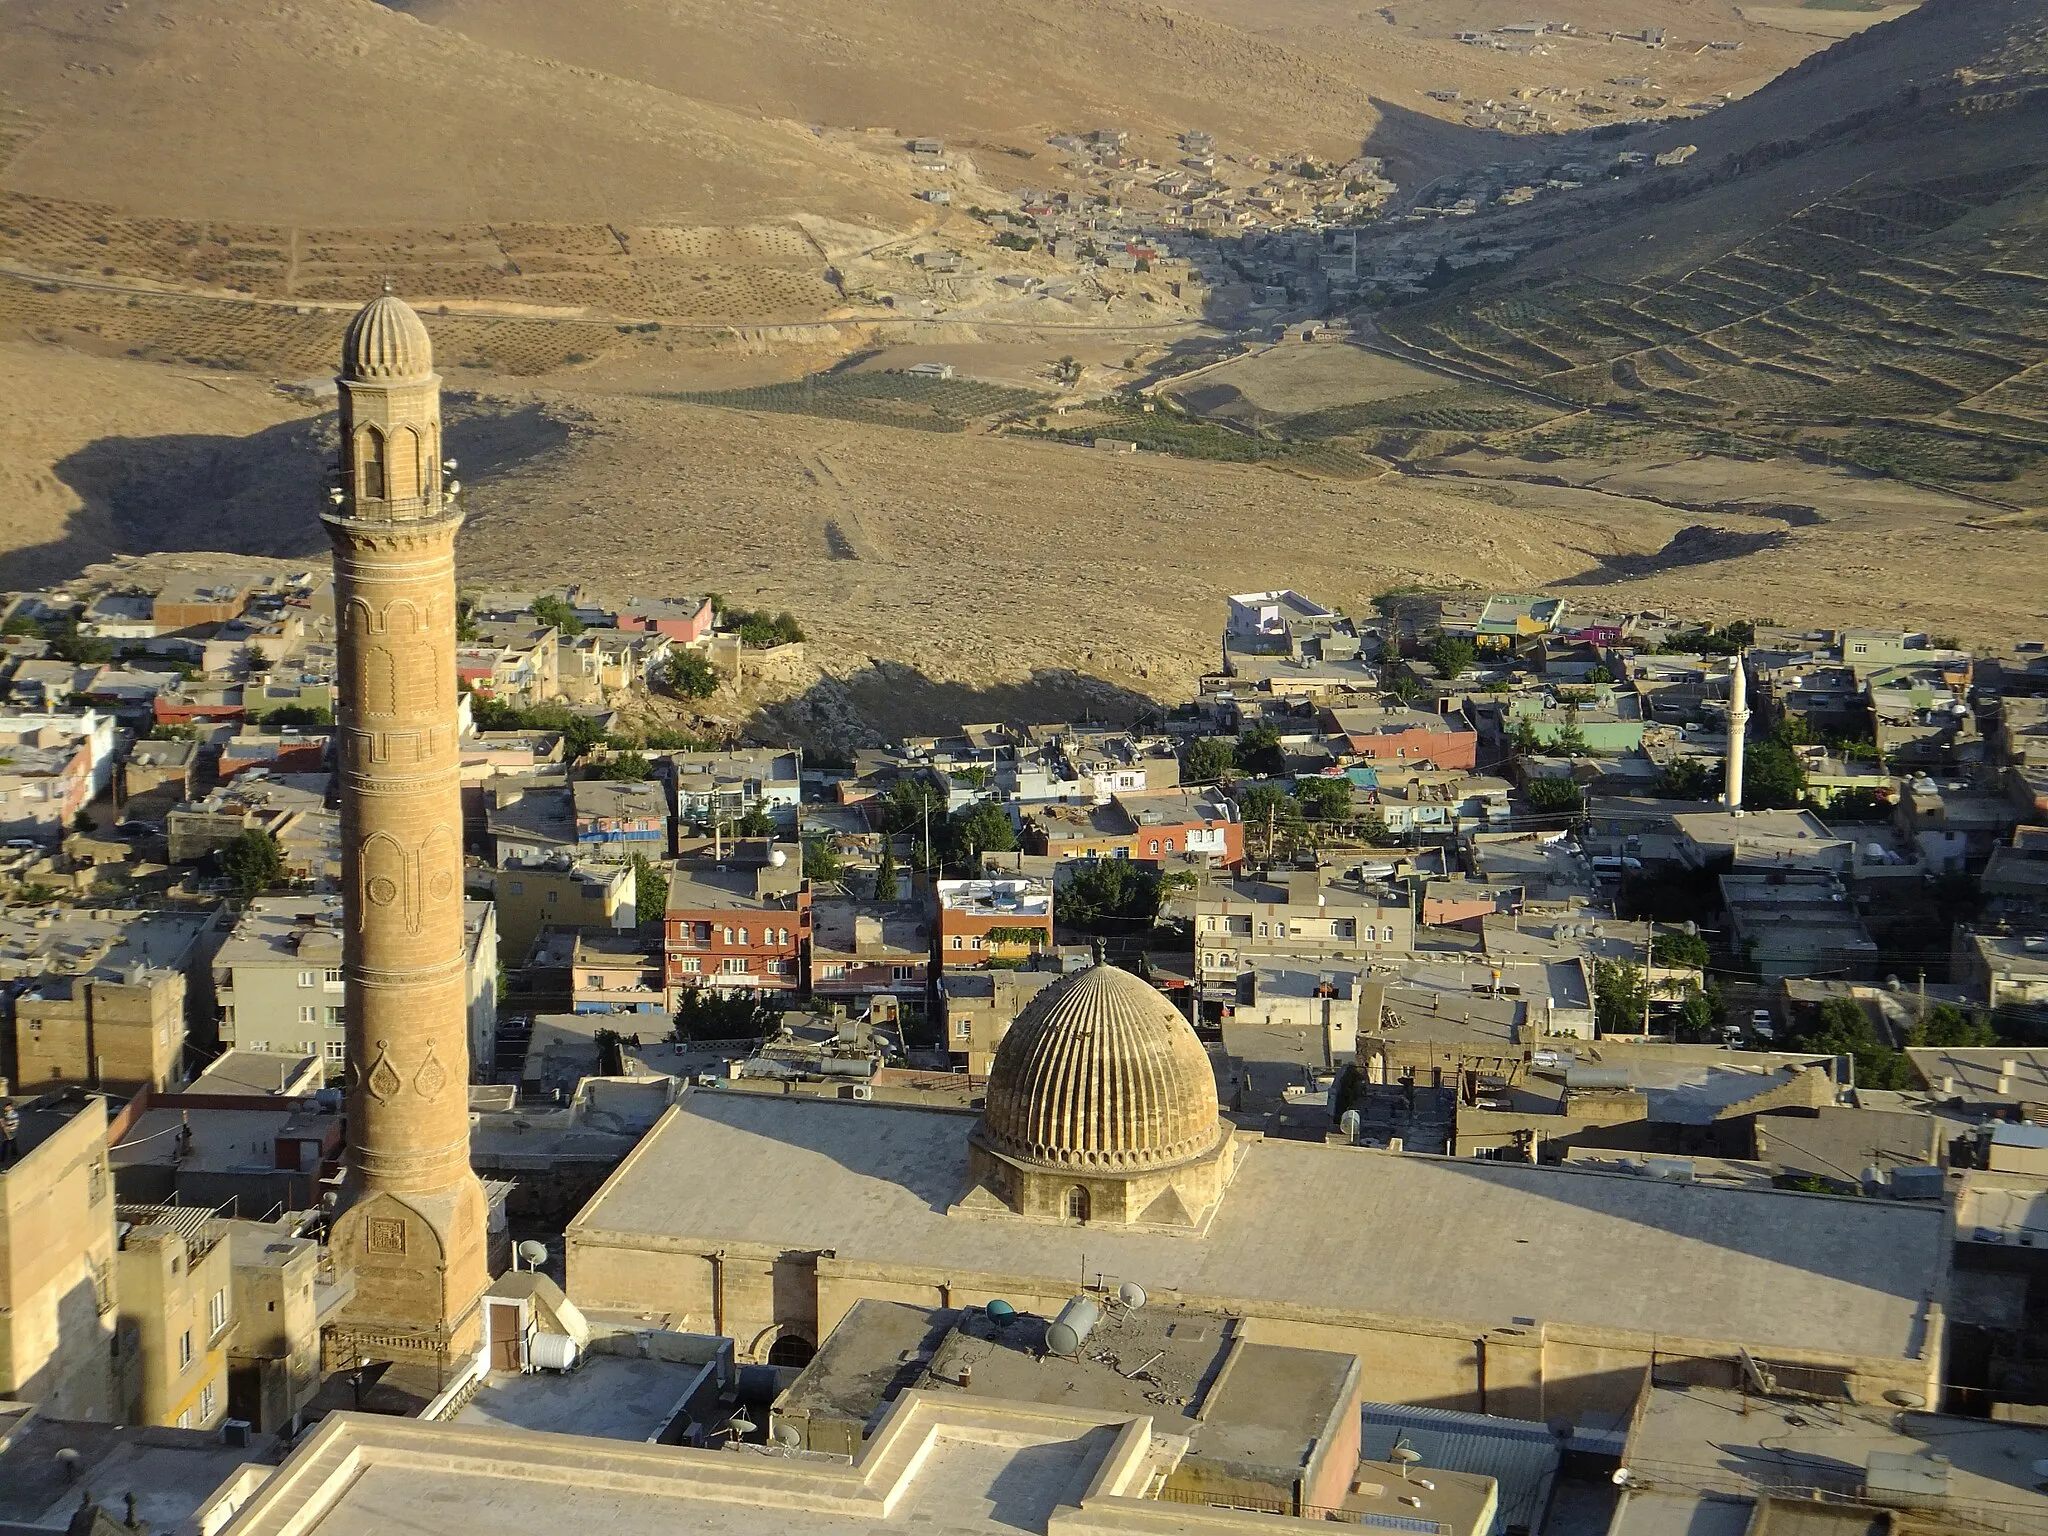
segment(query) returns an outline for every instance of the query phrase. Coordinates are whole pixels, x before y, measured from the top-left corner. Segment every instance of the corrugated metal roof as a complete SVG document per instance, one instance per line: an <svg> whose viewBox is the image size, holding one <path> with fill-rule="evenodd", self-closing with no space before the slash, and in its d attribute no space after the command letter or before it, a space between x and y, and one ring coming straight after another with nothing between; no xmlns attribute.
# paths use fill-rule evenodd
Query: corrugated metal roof
<svg viewBox="0 0 2048 1536"><path fill-rule="evenodd" d="M1361 1459L1386 1461L1398 1443L1419 1453L1418 1470L1432 1467L1492 1477L1499 1484L1499 1504L1494 1536L1509 1529L1535 1530L1540 1526L1559 1461L1558 1442L1545 1424L1447 1410L1388 1404L1363 1405Z"/></svg>

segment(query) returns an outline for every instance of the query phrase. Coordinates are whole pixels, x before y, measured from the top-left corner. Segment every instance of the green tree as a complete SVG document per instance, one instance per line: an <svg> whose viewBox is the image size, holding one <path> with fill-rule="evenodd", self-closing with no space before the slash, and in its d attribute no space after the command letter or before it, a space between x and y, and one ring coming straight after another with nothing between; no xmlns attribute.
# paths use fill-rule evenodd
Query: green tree
<svg viewBox="0 0 2048 1536"><path fill-rule="evenodd" d="M1261 837L1297 836L1304 826L1300 802L1279 787L1272 785L1256 785L1243 788L1236 795L1241 819L1249 832L1255 832Z"/></svg>
<svg viewBox="0 0 2048 1536"><path fill-rule="evenodd" d="M76 618L69 618L50 640L50 652L58 658L79 665L103 665L114 660L115 648L111 641L82 633Z"/></svg>
<svg viewBox="0 0 2048 1536"><path fill-rule="evenodd" d="M1015 826L1003 808L993 800L983 800L961 810L948 820L947 835L949 851L956 862L969 867L976 865L984 852L1013 852L1018 846Z"/></svg>
<svg viewBox="0 0 2048 1536"><path fill-rule="evenodd" d="M1059 888L1054 904L1060 922L1092 932L1127 932L1139 927L1149 927L1158 914L1160 877L1145 865L1122 859L1101 859L1082 866Z"/></svg>
<svg viewBox="0 0 2048 1536"><path fill-rule="evenodd" d="M1522 718L1514 721L1507 734L1508 745L1515 756L1526 757L1540 755L1543 750L1542 736L1531 720Z"/></svg>
<svg viewBox="0 0 2048 1536"><path fill-rule="evenodd" d="M1243 774L1261 777L1273 777L1286 774L1286 763L1279 730L1271 725L1255 725L1241 732L1237 739L1234 753L1237 769Z"/></svg>
<svg viewBox="0 0 2048 1536"><path fill-rule="evenodd" d="M837 882L842 879L844 872L844 860L833 840L825 835L807 837L803 842L803 872L805 877L819 883Z"/></svg>
<svg viewBox="0 0 2048 1536"><path fill-rule="evenodd" d="M780 1027L780 1014L762 999L693 987L681 993L670 1038L680 1042L708 1040L759 1040L774 1035Z"/></svg>
<svg viewBox="0 0 2048 1536"><path fill-rule="evenodd" d="M244 831L221 851L221 867L243 898L254 898L281 881L285 873L285 863L282 850L276 838L266 830L252 828Z"/></svg>
<svg viewBox="0 0 2048 1536"><path fill-rule="evenodd" d="M1978 1017L1955 1005L1941 1004L1936 1006L1912 1032L1910 1044L1917 1047L1941 1047L1945 1048L1994 1046L2002 1043L1989 1018Z"/></svg>
<svg viewBox="0 0 2048 1536"><path fill-rule="evenodd" d="M1643 971L1635 965L1620 961L1600 961L1595 966L1595 1006L1597 1026L1601 1033L1637 1034L1641 1032L1648 996L1648 991Z"/></svg>
<svg viewBox="0 0 2048 1536"><path fill-rule="evenodd" d="M1229 741L1219 737L1204 736L1190 742L1182 756L1182 778L1191 785L1217 782L1229 775L1236 766L1236 752Z"/></svg>
<svg viewBox="0 0 2048 1536"><path fill-rule="evenodd" d="M677 649L671 652L665 664L664 679L669 689L680 697L695 699L708 698L717 691L721 680L717 670L707 658L697 651Z"/></svg>
<svg viewBox="0 0 2048 1536"><path fill-rule="evenodd" d="M71 825L73 831L81 833L90 833L95 830L96 824L87 810L82 809L74 814Z"/></svg>
<svg viewBox="0 0 2048 1536"><path fill-rule="evenodd" d="M1792 808L1802 803L1807 787L1807 775L1803 764L1790 748L1776 741L1765 740L1748 743L1744 755L1743 803L1746 810Z"/></svg>
<svg viewBox="0 0 2048 1536"><path fill-rule="evenodd" d="M1683 757L1674 759L1662 769L1659 781L1659 793L1670 798L1694 801L1709 801L1719 797L1721 773L1719 766L1698 758Z"/></svg>
<svg viewBox="0 0 2048 1536"><path fill-rule="evenodd" d="M7 617L4 623L0 623L0 636L12 637L33 635L41 637L44 633L43 626L25 613L16 612Z"/></svg>
<svg viewBox="0 0 2048 1536"><path fill-rule="evenodd" d="M749 807L733 825L734 835L750 838L772 837L778 831L775 820L762 803L758 802Z"/></svg>
<svg viewBox="0 0 2048 1536"><path fill-rule="evenodd" d="M1353 788L1348 778L1314 777L1297 782L1293 794L1302 816L1310 822L1341 823L1350 821L1353 804Z"/></svg>
<svg viewBox="0 0 2048 1536"><path fill-rule="evenodd" d="M1569 778L1545 777L1531 779L1524 787L1524 796L1534 811L1545 816L1577 815L1584 810L1584 797L1579 785Z"/></svg>
<svg viewBox="0 0 2048 1536"><path fill-rule="evenodd" d="M1651 947L1652 958L1656 964L1669 967L1706 969L1711 961L1711 952L1705 940L1697 935L1680 932L1666 932L1655 935Z"/></svg>
<svg viewBox="0 0 2048 1536"><path fill-rule="evenodd" d="M588 774L592 779L615 781L631 781L646 780L652 777L652 770L646 756L638 750L628 750L615 753L605 760L592 766Z"/></svg>
<svg viewBox="0 0 2048 1536"><path fill-rule="evenodd" d="M893 844L893 836L885 833L879 858L877 863L874 886L874 899L881 901L895 901L900 882Z"/></svg>
<svg viewBox="0 0 2048 1536"><path fill-rule="evenodd" d="M1871 789L1851 789L1837 792L1826 804L1825 809L1829 823L1842 822L1874 823L1888 821L1894 812L1891 802Z"/></svg>
<svg viewBox="0 0 2048 1536"><path fill-rule="evenodd" d="M1427 658L1444 680L1455 680L1471 668L1477 659L1476 646L1469 640L1458 636L1439 634L1427 650Z"/></svg>
<svg viewBox="0 0 2048 1536"><path fill-rule="evenodd" d="M529 606L536 620L545 625L554 627L564 639L577 637L584 632L585 626L573 607L565 600L552 594L543 594L533 598Z"/></svg>
<svg viewBox="0 0 2048 1536"><path fill-rule="evenodd" d="M481 630L474 616L474 603L468 599L458 600L456 615L456 638L459 644L472 644L481 638Z"/></svg>
<svg viewBox="0 0 2048 1536"><path fill-rule="evenodd" d="M1569 758L1586 757L1592 755L1592 750L1583 731L1574 720L1567 723L1557 731L1552 746L1554 751Z"/></svg>
<svg viewBox="0 0 2048 1536"><path fill-rule="evenodd" d="M1866 1008L1851 998L1829 998L1818 1006L1809 1022L1794 1024L1787 1041L1800 1050L1852 1057L1857 1086L1876 1089L1893 1089L1907 1086L1913 1074L1907 1057L1879 1041Z"/></svg>
<svg viewBox="0 0 2048 1536"><path fill-rule="evenodd" d="M665 914L670 881L666 870L643 854L635 852L629 861L635 873L636 885L636 919L642 925L660 921Z"/></svg>

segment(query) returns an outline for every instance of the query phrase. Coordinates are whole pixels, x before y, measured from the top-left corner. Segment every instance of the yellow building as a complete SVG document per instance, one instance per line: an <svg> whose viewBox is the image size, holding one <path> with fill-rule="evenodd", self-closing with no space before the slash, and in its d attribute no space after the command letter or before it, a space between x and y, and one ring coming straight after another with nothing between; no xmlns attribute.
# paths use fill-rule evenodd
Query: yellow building
<svg viewBox="0 0 2048 1536"><path fill-rule="evenodd" d="M14 1156L0 1155L0 1398L35 1402L56 1419L112 1420L120 1417L115 1299L115 1204L107 1165L105 1100L75 1092L12 1106Z"/></svg>
<svg viewBox="0 0 2048 1536"><path fill-rule="evenodd" d="M226 1225L202 1207L120 1205L118 1280L122 1326L136 1336L140 1361L139 1393L128 1416L140 1424L205 1430L227 1417L228 1347L234 1323L232 1258Z"/></svg>

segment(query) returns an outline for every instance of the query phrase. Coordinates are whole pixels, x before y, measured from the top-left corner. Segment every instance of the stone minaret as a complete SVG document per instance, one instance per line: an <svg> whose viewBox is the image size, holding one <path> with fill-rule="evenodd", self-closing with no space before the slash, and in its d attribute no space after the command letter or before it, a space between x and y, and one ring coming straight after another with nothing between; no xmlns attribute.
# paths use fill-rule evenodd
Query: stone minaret
<svg viewBox="0 0 2048 1536"><path fill-rule="evenodd" d="M1746 670L1744 653L1738 652L1733 660L1728 711L1728 744L1724 783L1724 806L1731 811L1740 811L1743 801L1743 782L1746 730L1750 715L1746 700Z"/></svg>
<svg viewBox="0 0 2048 1536"><path fill-rule="evenodd" d="M462 517L442 484L438 377L426 328L413 310L387 292L356 314L345 334L339 389L341 478L325 521L333 546L339 662L338 712L344 888L349 1150L345 1185L329 1241L334 1260L355 1276L356 1295L329 1336L329 1362L384 1358L438 1377L481 1341L480 1295L487 1284L487 1202L469 1163L465 962L455 646L454 540Z"/></svg>

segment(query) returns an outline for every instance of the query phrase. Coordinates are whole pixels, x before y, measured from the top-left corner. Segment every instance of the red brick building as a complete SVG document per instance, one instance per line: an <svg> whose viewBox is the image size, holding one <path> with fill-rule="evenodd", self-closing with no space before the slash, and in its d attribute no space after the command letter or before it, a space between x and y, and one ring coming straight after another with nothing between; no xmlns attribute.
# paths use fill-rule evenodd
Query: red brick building
<svg viewBox="0 0 2048 1536"><path fill-rule="evenodd" d="M696 988L748 993L802 991L812 933L812 895L802 872L801 850L792 845L749 840L738 843L722 862L699 854L681 862L672 876L664 918L664 976L671 1009L684 991Z"/></svg>

